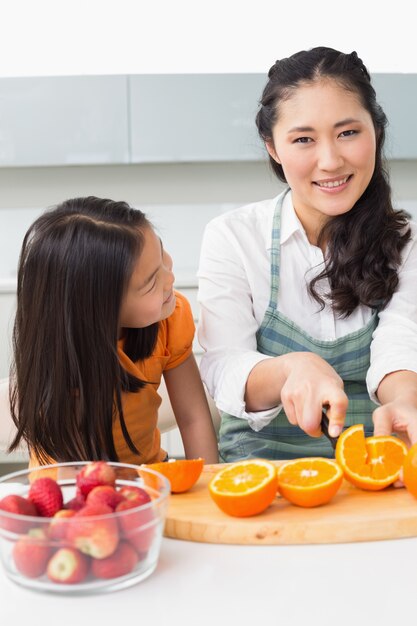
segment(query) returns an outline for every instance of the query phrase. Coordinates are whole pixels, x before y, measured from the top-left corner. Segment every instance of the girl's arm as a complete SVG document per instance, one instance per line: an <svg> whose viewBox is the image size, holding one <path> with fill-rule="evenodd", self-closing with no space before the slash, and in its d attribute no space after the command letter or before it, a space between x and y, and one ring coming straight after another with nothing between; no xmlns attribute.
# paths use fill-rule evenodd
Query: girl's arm
<svg viewBox="0 0 417 626"><path fill-rule="evenodd" d="M374 435L389 435L393 432L402 434L409 444L417 443L417 373L405 370L387 374L378 387L377 396L382 405L373 412L374 430Z"/></svg>
<svg viewBox="0 0 417 626"><path fill-rule="evenodd" d="M178 366L163 373L168 393L176 420L182 437L186 458L194 458L203 457L206 463L218 463L218 457L217 440L205 392L194 356L191 354L185 361Z"/></svg>

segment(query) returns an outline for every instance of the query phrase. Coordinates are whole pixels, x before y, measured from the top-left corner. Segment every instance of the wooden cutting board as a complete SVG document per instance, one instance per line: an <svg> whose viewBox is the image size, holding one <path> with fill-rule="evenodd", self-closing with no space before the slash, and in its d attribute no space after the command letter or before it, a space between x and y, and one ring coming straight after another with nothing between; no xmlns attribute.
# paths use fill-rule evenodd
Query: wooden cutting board
<svg viewBox="0 0 417 626"><path fill-rule="evenodd" d="M404 489L389 488L380 492L363 491L354 487L345 481L336 496L327 505L308 509L295 506L279 496L268 509L259 515L247 518L234 518L223 513L211 499L208 489L209 481L222 465L207 465L195 487L183 494L172 494L170 498L165 528L165 537L208 543L265 545L337 543L391 539L417 536L417 500Z"/></svg>

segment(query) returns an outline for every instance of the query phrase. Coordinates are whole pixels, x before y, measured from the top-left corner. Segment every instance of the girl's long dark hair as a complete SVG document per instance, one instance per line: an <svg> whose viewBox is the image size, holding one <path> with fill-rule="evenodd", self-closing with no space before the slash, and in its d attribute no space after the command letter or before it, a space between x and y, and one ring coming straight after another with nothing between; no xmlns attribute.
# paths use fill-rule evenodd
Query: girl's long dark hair
<svg viewBox="0 0 417 626"><path fill-rule="evenodd" d="M383 164L383 150L387 119L377 100L368 71L356 53L346 54L330 48L318 47L307 51L301 51L288 58L276 61L269 71L267 83L262 94L256 120L259 134L264 141L272 141L274 128L280 112L280 103L288 100L298 87L325 78L333 80L358 97L362 105L371 115L376 135L376 158L374 172L368 187L350 211L328 221L319 234L318 245L327 242L328 255L324 270L310 282L309 289L312 296L324 307L324 301L315 287L324 277L329 280L331 293L326 295L330 298L334 310L342 317L348 317L360 303L381 310L388 304L398 285L398 268L401 262L401 252L411 236L408 224L408 215L402 211L395 211L392 205L389 178ZM287 182L282 166L270 156L270 165L280 181Z"/></svg>
<svg viewBox="0 0 417 626"><path fill-rule="evenodd" d="M118 360L117 347L121 303L136 261L141 253L143 242L143 231L151 226L144 214L125 203L92 197L70 199L41 215L27 231L23 244L18 267L17 309L13 335L14 361L11 370L11 412L18 431L9 448L12 452L24 439L40 463L46 463L48 456L60 462L81 460L118 459L112 436L112 426L115 419L120 419L122 431L130 450L139 453L127 430L122 411L122 391L138 392L145 383L123 370ZM124 350L133 361L148 357L153 352L158 330L157 323L147 328L127 329Z"/></svg>

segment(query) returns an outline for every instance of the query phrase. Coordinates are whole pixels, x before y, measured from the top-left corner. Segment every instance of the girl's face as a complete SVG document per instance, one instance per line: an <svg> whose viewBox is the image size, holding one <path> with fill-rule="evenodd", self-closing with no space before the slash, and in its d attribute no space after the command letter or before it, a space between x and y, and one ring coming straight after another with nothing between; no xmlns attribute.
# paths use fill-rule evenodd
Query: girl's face
<svg viewBox="0 0 417 626"><path fill-rule="evenodd" d="M147 228L143 231L144 245L139 258L136 262L122 303L120 317L120 327L125 328L143 328L168 317L173 313L176 301L173 289L174 277L172 270L173 265L171 257L163 248L162 243L151 228Z"/></svg>
<svg viewBox="0 0 417 626"><path fill-rule="evenodd" d="M370 113L360 104L359 97L328 78L318 82L299 86L290 97L279 105L277 122L273 130L273 141L267 144L268 153L282 166L287 181L292 190L294 207L312 244L324 222L333 217L348 212L364 192L370 181L375 167L376 137Z"/></svg>

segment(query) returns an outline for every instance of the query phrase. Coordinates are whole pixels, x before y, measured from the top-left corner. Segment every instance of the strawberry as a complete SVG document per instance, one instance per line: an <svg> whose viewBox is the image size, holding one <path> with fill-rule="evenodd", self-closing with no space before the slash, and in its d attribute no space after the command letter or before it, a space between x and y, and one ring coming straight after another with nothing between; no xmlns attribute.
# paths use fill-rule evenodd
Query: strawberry
<svg viewBox="0 0 417 626"><path fill-rule="evenodd" d="M120 513L118 520L121 531L121 536L125 538L134 545L141 556L148 551L153 539L155 531L154 514L151 506L138 506L137 502L134 500L126 500L120 503L116 508L116 513Z"/></svg>
<svg viewBox="0 0 417 626"><path fill-rule="evenodd" d="M67 509L77 511L84 507L86 503L86 499L84 497L81 493L77 492L75 496L64 504L66 510Z"/></svg>
<svg viewBox="0 0 417 626"><path fill-rule="evenodd" d="M117 491L126 499L131 500L135 502L137 506L148 503L151 499L147 491L143 488L132 485L124 485Z"/></svg>
<svg viewBox="0 0 417 626"><path fill-rule="evenodd" d="M34 504L30 500L18 495L8 495L0 500L0 510L23 516L37 516L38 512ZM8 531L20 534L26 533L29 529L29 528L34 526L33 520L20 520L4 515L3 516L0 511L0 527Z"/></svg>
<svg viewBox="0 0 417 626"><path fill-rule="evenodd" d="M124 500L123 495L113 487L109 485L100 485L93 488L88 494L85 502L89 505L101 505L103 504L109 506L113 511L119 503Z"/></svg>
<svg viewBox="0 0 417 626"><path fill-rule="evenodd" d="M46 535L43 529L39 528L35 528L30 530L27 535L22 536L13 546L12 554L16 568L23 575L30 578L36 578L40 576L45 572L48 560L51 554L51 549L47 541Z"/></svg>
<svg viewBox="0 0 417 626"><path fill-rule="evenodd" d="M47 575L50 580L56 583L65 584L76 584L82 582L87 576L89 570L90 564L89 558L77 550L69 547L58 549L49 561L47 567Z"/></svg>
<svg viewBox="0 0 417 626"><path fill-rule="evenodd" d="M113 512L110 507L103 505L86 505L76 513L68 523L68 527L66 537L69 542L83 553L99 559L104 558L110 555L116 550L119 540L119 533L117 521L113 516L106 515Z"/></svg>
<svg viewBox="0 0 417 626"><path fill-rule="evenodd" d="M80 492L85 498L93 488L102 485L109 485L115 487L116 477L115 469L104 461L97 461L86 464L77 475L76 482L79 494Z"/></svg>
<svg viewBox="0 0 417 626"><path fill-rule="evenodd" d="M92 559L92 574L98 578L105 579L116 578L130 573L135 567L138 561L138 556L135 550L128 542L122 541L119 544L115 552L111 555L103 559Z"/></svg>
<svg viewBox="0 0 417 626"><path fill-rule="evenodd" d="M63 497L61 489L57 482L53 479L49 477L43 477L35 480L31 485L28 493L28 497L35 505L40 515L44 517L51 517L59 510L63 507Z"/></svg>
<svg viewBox="0 0 417 626"><path fill-rule="evenodd" d="M76 511L69 509L62 509L57 511L51 520L47 532L50 539L59 541L65 539L68 527L68 523L67 520L75 515Z"/></svg>

